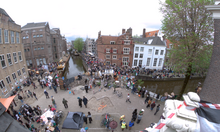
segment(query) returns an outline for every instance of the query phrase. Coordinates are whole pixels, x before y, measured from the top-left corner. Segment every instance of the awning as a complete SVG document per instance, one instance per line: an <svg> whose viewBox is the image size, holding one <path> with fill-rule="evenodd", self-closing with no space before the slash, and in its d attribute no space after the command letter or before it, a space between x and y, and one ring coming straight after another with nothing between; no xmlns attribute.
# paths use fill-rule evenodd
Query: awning
<svg viewBox="0 0 220 132"><path fill-rule="evenodd" d="M0 98L0 102L3 104L6 109L6 112L9 107L12 101L15 97L17 95L15 95L7 98Z"/></svg>

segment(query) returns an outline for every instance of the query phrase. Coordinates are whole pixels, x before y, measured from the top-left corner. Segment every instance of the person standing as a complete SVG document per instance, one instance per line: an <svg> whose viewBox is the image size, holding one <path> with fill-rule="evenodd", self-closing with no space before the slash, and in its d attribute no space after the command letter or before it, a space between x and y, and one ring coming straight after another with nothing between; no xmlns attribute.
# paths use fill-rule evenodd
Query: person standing
<svg viewBox="0 0 220 132"><path fill-rule="evenodd" d="M56 94L57 92L57 88L55 84L53 82L52 86L55 92Z"/></svg>
<svg viewBox="0 0 220 132"><path fill-rule="evenodd" d="M35 90L35 88L38 88L36 87L34 82L32 82L32 84Z"/></svg>
<svg viewBox="0 0 220 132"><path fill-rule="evenodd" d="M134 127L134 121L132 119L129 123L129 129L130 131L133 125Z"/></svg>
<svg viewBox="0 0 220 132"><path fill-rule="evenodd" d="M25 89L25 92L28 98L30 97L28 94L28 93Z"/></svg>
<svg viewBox="0 0 220 132"><path fill-rule="evenodd" d="M160 104L158 104L156 108L156 112L153 114L156 115L157 113L160 109Z"/></svg>
<svg viewBox="0 0 220 132"><path fill-rule="evenodd" d="M28 89L28 94L33 98L32 92L29 90Z"/></svg>
<svg viewBox="0 0 220 132"><path fill-rule="evenodd" d="M87 84L87 79L85 79L85 84Z"/></svg>
<svg viewBox="0 0 220 132"><path fill-rule="evenodd" d="M144 109L142 109L139 113L138 115L137 124L140 123L141 120L144 112Z"/></svg>
<svg viewBox="0 0 220 132"><path fill-rule="evenodd" d="M22 96L21 97L18 93L18 99L22 102L20 103L24 104Z"/></svg>
<svg viewBox="0 0 220 132"><path fill-rule="evenodd" d="M87 117L84 113L83 115L83 119L86 124L87 124Z"/></svg>
<svg viewBox="0 0 220 132"><path fill-rule="evenodd" d="M146 108L150 107L152 101L151 100L153 99L149 99L148 102L148 104Z"/></svg>
<svg viewBox="0 0 220 132"><path fill-rule="evenodd" d="M50 98L48 93L45 88L44 93L46 97L47 98L45 99Z"/></svg>
<svg viewBox="0 0 220 132"><path fill-rule="evenodd" d="M156 106L155 101L151 104L151 112L153 110L155 106Z"/></svg>
<svg viewBox="0 0 220 132"><path fill-rule="evenodd" d="M125 127L127 130L127 125L125 121L126 120L123 120L121 126L122 131L124 131Z"/></svg>
<svg viewBox="0 0 220 132"><path fill-rule="evenodd" d="M62 104L63 103L65 108L68 108L68 104L67 103L68 101L64 99L66 98L63 98Z"/></svg>
<svg viewBox="0 0 220 132"><path fill-rule="evenodd" d="M123 121L124 119L125 121L125 115L122 115L120 118L120 126Z"/></svg>
<svg viewBox="0 0 220 132"><path fill-rule="evenodd" d="M132 121L135 121L137 117L137 109L135 109L132 114Z"/></svg>
<svg viewBox="0 0 220 132"><path fill-rule="evenodd" d="M127 101L131 103L129 93L126 100L127 103Z"/></svg>
<svg viewBox="0 0 220 132"><path fill-rule="evenodd" d="M55 108L57 108L55 100L52 98L51 101L52 99L52 104L53 104Z"/></svg>
<svg viewBox="0 0 220 132"><path fill-rule="evenodd" d="M150 97L149 93L147 93L145 101L145 105L146 103L147 102L148 102L150 98Z"/></svg>
<svg viewBox="0 0 220 132"><path fill-rule="evenodd" d="M86 108L87 108L88 99L84 96L83 97L83 102Z"/></svg>
<svg viewBox="0 0 220 132"><path fill-rule="evenodd" d="M33 92L33 96L37 99L35 100L38 100L37 96L36 98L36 94L37 93Z"/></svg>
<svg viewBox="0 0 220 132"><path fill-rule="evenodd" d="M40 115L42 114L42 111L40 107L39 106L38 104L37 106L36 106Z"/></svg>
<svg viewBox="0 0 220 132"><path fill-rule="evenodd" d="M89 123L93 122L92 121L92 117L90 112L88 112L88 116L87 116L89 119Z"/></svg>
<svg viewBox="0 0 220 132"><path fill-rule="evenodd" d="M85 85L85 90L87 94L88 92L88 85Z"/></svg>
<svg viewBox="0 0 220 132"><path fill-rule="evenodd" d="M82 99L79 97L77 97L79 104L80 108L82 108Z"/></svg>

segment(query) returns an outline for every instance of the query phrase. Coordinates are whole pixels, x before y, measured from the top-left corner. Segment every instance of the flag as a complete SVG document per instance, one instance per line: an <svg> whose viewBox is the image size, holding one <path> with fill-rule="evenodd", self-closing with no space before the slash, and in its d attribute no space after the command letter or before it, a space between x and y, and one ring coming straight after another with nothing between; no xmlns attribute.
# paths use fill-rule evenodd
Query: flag
<svg viewBox="0 0 220 132"><path fill-rule="evenodd" d="M215 109L201 106L202 107L197 108L195 111L197 115L197 120L196 131L194 132L220 132L220 121L219 114L220 116L220 111L219 109Z"/></svg>

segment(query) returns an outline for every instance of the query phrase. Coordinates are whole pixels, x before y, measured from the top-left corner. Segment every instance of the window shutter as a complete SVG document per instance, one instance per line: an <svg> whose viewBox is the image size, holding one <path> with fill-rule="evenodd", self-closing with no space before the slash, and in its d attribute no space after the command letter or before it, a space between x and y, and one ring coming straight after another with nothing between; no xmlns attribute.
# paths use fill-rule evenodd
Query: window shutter
<svg viewBox="0 0 220 132"><path fill-rule="evenodd" d="M122 53L123 55L123 50Z"/></svg>
<svg viewBox="0 0 220 132"><path fill-rule="evenodd" d="M122 66L122 61L121 64Z"/></svg>
<svg viewBox="0 0 220 132"><path fill-rule="evenodd" d="M104 49L105 54L106 53L106 49Z"/></svg>
<svg viewBox="0 0 220 132"><path fill-rule="evenodd" d="M124 44L124 40L122 40L122 44Z"/></svg>
<svg viewBox="0 0 220 132"><path fill-rule="evenodd" d="M130 53L131 55L131 50Z"/></svg>
<svg viewBox="0 0 220 132"><path fill-rule="evenodd" d="M132 40L131 39L130 44L132 44Z"/></svg>
<svg viewBox="0 0 220 132"><path fill-rule="evenodd" d="M117 52L118 54L118 49Z"/></svg>

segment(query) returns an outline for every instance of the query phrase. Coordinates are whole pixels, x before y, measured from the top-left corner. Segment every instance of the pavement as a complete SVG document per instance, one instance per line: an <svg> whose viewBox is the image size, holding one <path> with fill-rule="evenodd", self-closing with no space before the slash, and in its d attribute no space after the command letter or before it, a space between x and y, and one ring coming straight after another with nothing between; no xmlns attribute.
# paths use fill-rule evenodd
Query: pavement
<svg viewBox="0 0 220 132"><path fill-rule="evenodd" d="M39 83L35 81L36 86L39 88L33 90L33 86L25 87L23 90L29 89L36 92L38 99L32 98L27 98L23 101L31 106L39 105L41 107L42 111L48 107L48 105L52 105L51 98L47 100L43 92L44 89L47 89L50 97L53 96L56 102L57 106L57 110L61 110L64 112L64 116L61 121L59 127L62 132L68 132L72 131L79 132L79 130L66 129L62 129L62 125L67 115L68 111L75 112L83 112L87 115L88 111L90 111L93 119L93 122L90 124L86 124L84 123L83 127L87 127L89 128L88 132L103 132L108 130L105 128L100 126L101 121L103 118L102 114L107 113L114 116L114 120L119 123L119 119L121 115L125 115L125 120L128 125L132 117L132 113L134 109L138 109L138 113L141 109L145 109L142 119L139 124L135 123L131 130L125 129L124 132L138 132L145 129L147 127L149 127L152 122L158 122L163 111L164 103L159 101L155 104L161 103L160 111L155 116L156 106L152 112L149 107L148 110L144 102L145 98L142 98L134 94L131 94L131 91L124 88L119 89L123 94L122 98L117 97L117 95L113 93L113 88L110 89L104 88L101 91L94 94L92 90L97 91L100 89L98 87L91 89L87 94L84 90L73 88L71 88L75 90L75 95L69 93L69 91L61 90L58 89L57 95L52 88L50 91L48 87L43 89L37 84ZM79 106L77 97L81 97L85 96L89 100L87 108L83 105L82 109ZM68 102L68 107L66 110L61 102L64 97ZM21 104L20 100L15 99L18 104L18 106L14 108L18 110ZM126 103L126 99L128 94L130 94L131 103L127 102ZM115 131L120 132L121 129L119 124ZM39 124L34 123L35 127L39 127ZM101 105L106 107L102 108Z"/></svg>

